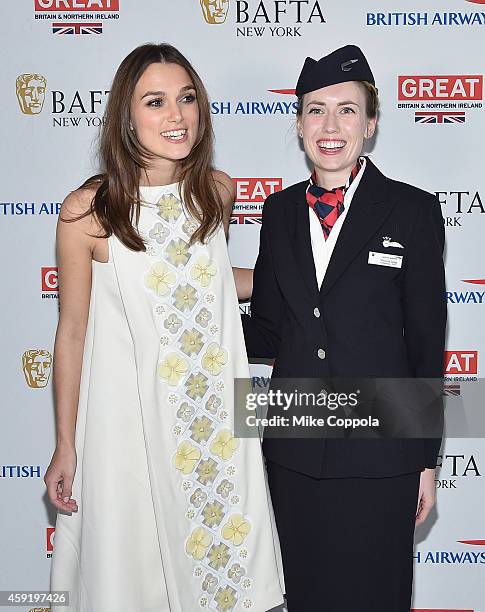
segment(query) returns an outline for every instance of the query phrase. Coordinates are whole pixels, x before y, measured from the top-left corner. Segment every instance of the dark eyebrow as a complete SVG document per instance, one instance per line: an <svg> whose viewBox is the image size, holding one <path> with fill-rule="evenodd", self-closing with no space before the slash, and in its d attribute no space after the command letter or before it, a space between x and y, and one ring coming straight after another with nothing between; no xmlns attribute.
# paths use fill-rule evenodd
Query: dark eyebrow
<svg viewBox="0 0 485 612"><path fill-rule="evenodd" d="M343 106L351 104L353 105L360 106L357 102L349 100L350 101L343 101L338 103L337 106ZM318 101L311 101L311 100L305 105L307 106L312 104L325 107L327 103Z"/></svg>
<svg viewBox="0 0 485 612"><path fill-rule="evenodd" d="M154 96L154 95L158 96L162 96L166 95L166 93L162 91L148 91L140 98L143 99L149 96ZM191 90L195 90L195 86L191 84L185 86L181 88L179 93L182 93Z"/></svg>

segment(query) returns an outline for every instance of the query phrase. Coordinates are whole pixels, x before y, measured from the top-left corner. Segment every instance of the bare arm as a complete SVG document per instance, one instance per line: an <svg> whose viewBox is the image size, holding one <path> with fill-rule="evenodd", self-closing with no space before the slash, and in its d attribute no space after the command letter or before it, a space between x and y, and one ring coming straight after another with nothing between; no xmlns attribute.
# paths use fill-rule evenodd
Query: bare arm
<svg viewBox="0 0 485 612"><path fill-rule="evenodd" d="M224 206L224 211L223 222L226 239L228 239L229 225L236 194L235 186L231 178L225 173L221 171L215 171L213 175ZM249 269L233 267L233 273L236 286L237 294L239 300L249 300L252 292L252 284L253 270Z"/></svg>
<svg viewBox="0 0 485 612"><path fill-rule="evenodd" d="M50 465L44 479L46 483L50 500L59 509L70 512L77 508L76 501L71 499L72 487L76 466L75 433L81 369L91 290L91 265L94 252L99 249L101 240L92 237L99 229L91 216L72 222L65 222L84 212L89 206L93 193L87 189L70 194L64 201L58 223L56 244L59 272L60 314L54 349L54 376L56 419L56 448Z"/></svg>
<svg viewBox="0 0 485 612"><path fill-rule="evenodd" d="M251 297L252 293L253 285L253 275L254 271L253 269L241 268L234 267L232 268L237 290L238 299L244 301L249 301Z"/></svg>

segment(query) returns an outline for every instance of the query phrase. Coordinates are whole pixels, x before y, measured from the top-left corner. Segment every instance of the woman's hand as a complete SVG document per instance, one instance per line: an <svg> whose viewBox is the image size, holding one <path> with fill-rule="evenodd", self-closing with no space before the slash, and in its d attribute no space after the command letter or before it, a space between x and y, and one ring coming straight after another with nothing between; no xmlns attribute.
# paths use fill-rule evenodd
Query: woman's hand
<svg viewBox="0 0 485 612"><path fill-rule="evenodd" d="M424 523L426 520L431 510L435 504L436 499L435 478L435 470L427 468L421 472L419 491L416 515L416 526Z"/></svg>
<svg viewBox="0 0 485 612"><path fill-rule="evenodd" d="M58 509L70 513L78 510L76 499L71 499L72 491L72 486L77 464L77 458L75 449L71 446L57 446L44 478L47 489L49 499L54 506Z"/></svg>

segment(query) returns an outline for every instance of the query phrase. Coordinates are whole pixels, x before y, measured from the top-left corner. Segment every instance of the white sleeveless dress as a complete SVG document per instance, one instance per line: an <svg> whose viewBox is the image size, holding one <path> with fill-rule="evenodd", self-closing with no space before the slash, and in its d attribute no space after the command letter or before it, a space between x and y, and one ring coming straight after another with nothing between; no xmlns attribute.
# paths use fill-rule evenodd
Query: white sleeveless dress
<svg viewBox="0 0 485 612"><path fill-rule="evenodd" d="M234 378L249 378L249 372L236 293L222 226L206 244L187 244L197 224L188 217L180 198L178 184L141 188L142 205L139 229L147 244L147 252L132 252L113 236L109 240L110 256L108 264L93 262L92 293L84 353L76 432L77 467L72 494L80 509L72 515L57 514L50 590L70 590L70 606L51 608L53 612L177 612L249 610L263 612L282 603L283 587L278 543L266 484L259 440L233 438Z"/></svg>

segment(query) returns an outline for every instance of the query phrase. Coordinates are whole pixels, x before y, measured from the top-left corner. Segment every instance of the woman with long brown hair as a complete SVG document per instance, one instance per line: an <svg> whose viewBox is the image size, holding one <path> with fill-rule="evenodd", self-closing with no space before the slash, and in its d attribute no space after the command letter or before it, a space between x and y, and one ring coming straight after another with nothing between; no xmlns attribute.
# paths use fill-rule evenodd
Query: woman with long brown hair
<svg viewBox="0 0 485 612"><path fill-rule="evenodd" d="M70 604L59 609L80 612L112 612L124 609L140 612L191 611L200 607L216 610L267 610L283 602L277 566L278 548L273 535L259 440L241 440L233 436L233 379L249 376L235 288L225 240L233 196L232 179L213 168L211 124L208 97L200 78L184 56L169 44L139 46L123 60L115 76L107 106L100 149L104 170L65 198L58 226L57 239L60 279L61 309L55 347L55 374L57 445L45 479L50 500L58 508L51 588L70 592Z"/></svg>

